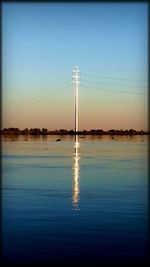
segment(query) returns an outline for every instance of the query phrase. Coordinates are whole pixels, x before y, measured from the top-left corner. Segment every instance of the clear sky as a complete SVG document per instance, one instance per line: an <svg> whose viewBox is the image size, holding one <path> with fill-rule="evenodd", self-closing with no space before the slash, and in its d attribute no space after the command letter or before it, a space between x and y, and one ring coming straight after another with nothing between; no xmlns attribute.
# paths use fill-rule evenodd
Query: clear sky
<svg viewBox="0 0 150 267"><path fill-rule="evenodd" d="M39 127L53 130L62 128L69 129L74 129L74 95L72 83L72 71L75 65L78 65L81 72L81 82L79 90L79 129L128 129L144 130L148 129L148 112L147 71L148 57L147 53L148 45L148 4L142 3L47 3L2 3L2 127L17 127L21 129Z"/></svg>

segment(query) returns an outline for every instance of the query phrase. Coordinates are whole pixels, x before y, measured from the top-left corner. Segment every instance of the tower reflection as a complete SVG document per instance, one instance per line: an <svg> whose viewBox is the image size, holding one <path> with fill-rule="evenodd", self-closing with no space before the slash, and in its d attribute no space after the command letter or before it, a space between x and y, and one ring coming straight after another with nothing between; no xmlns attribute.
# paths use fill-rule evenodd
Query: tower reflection
<svg viewBox="0 0 150 267"><path fill-rule="evenodd" d="M73 192L72 194L73 206L76 210L80 208L78 207L79 203L79 191L80 193L79 184L79 173L80 169L79 162L80 157L78 151L79 146L78 137L76 134L75 137L74 156L73 173Z"/></svg>

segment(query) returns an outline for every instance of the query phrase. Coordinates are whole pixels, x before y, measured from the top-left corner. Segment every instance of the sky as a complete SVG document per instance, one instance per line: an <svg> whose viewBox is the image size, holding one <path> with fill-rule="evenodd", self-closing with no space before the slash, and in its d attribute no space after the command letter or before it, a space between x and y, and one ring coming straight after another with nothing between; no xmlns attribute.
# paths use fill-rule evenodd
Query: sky
<svg viewBox="0 0 150 267"><path fill-rule="evenodd" d="M148 130L148 124L148 35L148 3L94 3L90 3L2 3L2 128L17 127L21 129L28 128L46 128L50 130L61 129L74 130L74 91L72 83L72 73L74 66L78 65L81 73L79 91L79 130L101 129L105 130L114 129L125 129Z"/></svg>

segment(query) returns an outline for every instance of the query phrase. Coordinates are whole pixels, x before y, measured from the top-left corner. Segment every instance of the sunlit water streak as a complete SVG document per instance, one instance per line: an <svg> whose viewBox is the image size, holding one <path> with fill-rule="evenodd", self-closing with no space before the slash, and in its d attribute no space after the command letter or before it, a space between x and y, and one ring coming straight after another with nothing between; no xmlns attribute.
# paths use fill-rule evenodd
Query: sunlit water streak
<svg viewBox="0 0 150 267"><path fill-rule="evenodd" d="M79 174L80 170L79 161L80 157L78 149L79 149L79 145L78 136L77 134L75 137L74 153L74 157L73 172L73 205L76 210L80 209L79 208L79 194L80 190L79 185L79 178L80 172Z"/></svg>

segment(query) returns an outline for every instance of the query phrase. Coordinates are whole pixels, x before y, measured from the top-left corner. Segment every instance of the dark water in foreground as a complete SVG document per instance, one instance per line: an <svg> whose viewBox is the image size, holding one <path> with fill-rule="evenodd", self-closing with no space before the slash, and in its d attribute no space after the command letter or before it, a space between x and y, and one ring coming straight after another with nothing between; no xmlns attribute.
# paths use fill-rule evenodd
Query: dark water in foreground
<svg viewBox="0 0 150 267"><path fill-rule="evenodd" d="M124 263L143 263L147 261L148 249L148 142L147 136L123 137L112 138L105 136L101 138L95 137L78 138L80 144L74 143L74 137L60 137L62 142L54 142L58 137L54 136L42 137L21 137L14 138L3 137L2 146L2 226L3 263L9 263L13 266L24 263L33 265L39 263L43 266L47 263L52 267L55 262L59 265L66 264L73 264L85 266L99 266L104 263L109 264L118 263L120 267Z"/></svg>

